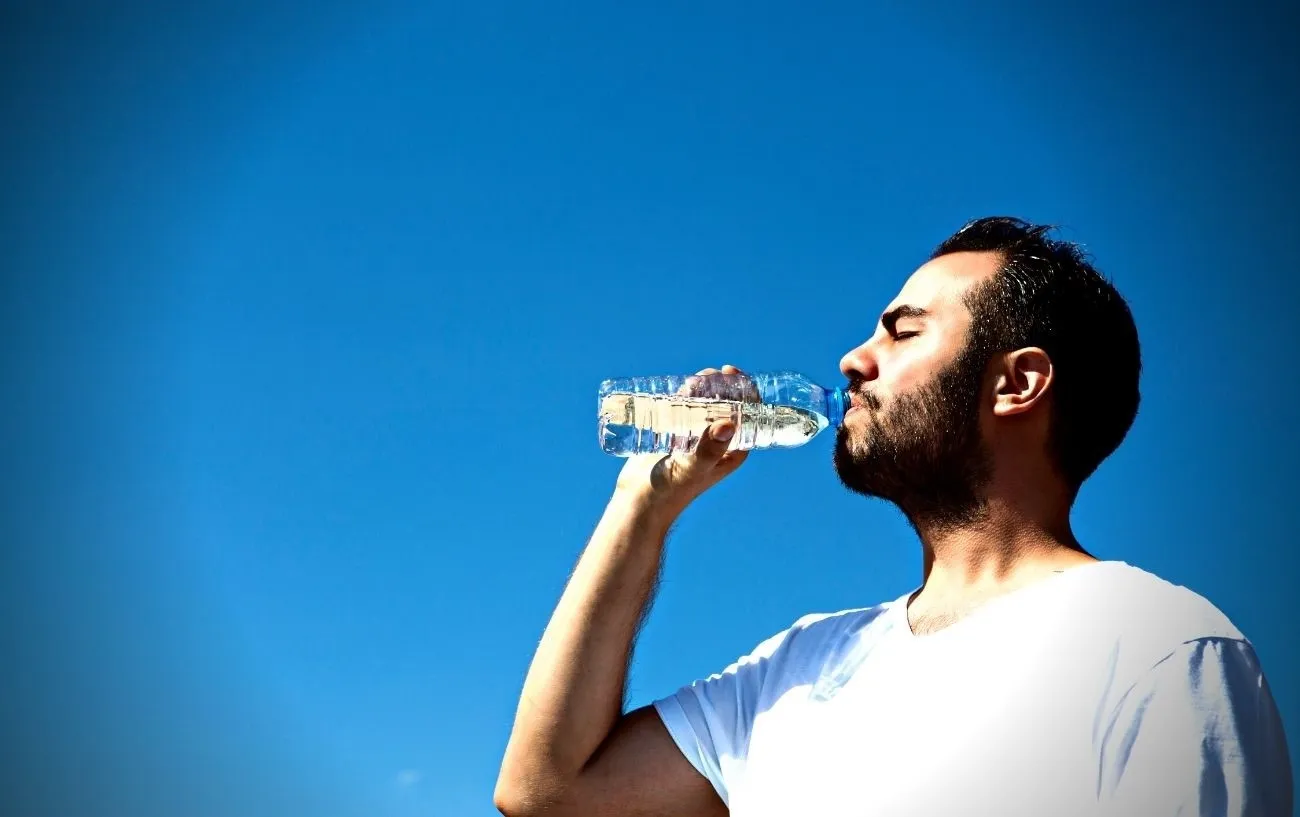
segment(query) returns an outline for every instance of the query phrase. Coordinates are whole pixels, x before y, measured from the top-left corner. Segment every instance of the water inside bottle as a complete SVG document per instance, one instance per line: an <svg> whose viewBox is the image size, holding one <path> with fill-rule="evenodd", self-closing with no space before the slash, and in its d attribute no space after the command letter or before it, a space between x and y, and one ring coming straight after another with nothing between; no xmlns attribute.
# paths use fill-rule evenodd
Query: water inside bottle
<svg viewBox="0 0 1300 817"><path fill-rule="evenodd" d="M731 448L795 447L807 442L828 426L828 419L815 412L789 406L676 395L653 395L614 391L600 400L599 428L602 448L608 453L623 456L639 453L693 450L702 432L714 421L728 418L738 427L730 445Z"/></svg>

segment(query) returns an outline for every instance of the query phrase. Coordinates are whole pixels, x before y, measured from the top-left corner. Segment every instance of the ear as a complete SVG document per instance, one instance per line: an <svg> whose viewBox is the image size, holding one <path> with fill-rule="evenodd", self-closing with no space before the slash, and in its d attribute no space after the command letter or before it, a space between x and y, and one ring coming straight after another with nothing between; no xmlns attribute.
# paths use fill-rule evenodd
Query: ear
<svg viewBox="0 0 1300 817"><path fill-rule="evenodd" d="M995 371L994 415L1006 417L1025 413L1044 400L1054 378L1054 372L1051 360L1042 348L1028 347L1004 354Z"/></svg>

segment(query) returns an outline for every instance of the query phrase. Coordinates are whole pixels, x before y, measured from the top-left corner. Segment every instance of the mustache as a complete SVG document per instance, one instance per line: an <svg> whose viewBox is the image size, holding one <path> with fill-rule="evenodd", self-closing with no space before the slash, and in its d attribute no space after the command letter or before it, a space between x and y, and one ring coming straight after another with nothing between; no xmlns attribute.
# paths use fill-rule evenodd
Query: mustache
<svg viewBox="0 0 1300 817"><path fill-rule="evenodd" d="M866 389L864 381L858 379L850 381L845 390L854 400L871 410L878 411L882 408L882 404L878 397Z"/></svg>

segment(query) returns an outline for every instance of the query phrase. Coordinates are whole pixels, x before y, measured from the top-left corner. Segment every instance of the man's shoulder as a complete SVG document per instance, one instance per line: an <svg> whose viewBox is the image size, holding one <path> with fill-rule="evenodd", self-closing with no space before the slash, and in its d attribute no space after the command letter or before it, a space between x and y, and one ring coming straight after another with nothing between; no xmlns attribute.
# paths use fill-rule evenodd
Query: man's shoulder
<svg viewBox="0 0 1300 817"><path fill-rule="evenodd" d="M802 615L791 625L791 631L802 631L823 632L837 628L854 628L868 625L887 611L893 602L884 602L870 607L857 607L838 610L831 612L813 612Z"/></svg>
<svg viewBox="0 0 1300 817"><path fill-rule="evenodd" d="M866 607L845 608L831 612L812 612L801 615L788 627L765 640L747 659L776 658L783 667L807 667L810 663L820 666L857 645L877 639L892 627L897 617L889 614L897 602L889 601Z"/></svg>
<svg viewBox="0 0 1300 817"><path fill-rule="evenodd" d="M1113 692L1124 690L1196 643L1215 640L1249 643L1242 632L1221 609L1200 593L1141 568L1122 563L1107 566L1095 576L1095 583L1086 595L1086 609L1076 608L1077 618L1070 641L1077 647L1081 660L1096 661L1094 668L1108 678L1107 687Z"/></svg>
<svg viewBox="0 0 1300 817"><path fill-rule="evenodd" d="M831 612L813 612L802 614L787 627L768 637L715 677L736 676L746 679L744 683L753 685L765 699L778 699L792 688L816 685L825 674L840 666L846 658L862 645L872 643L891 627L896 616L888 615L895 602L885 602L873 606L841 609Z"/></svg>
<svg viewBox="0 0 1300 817"><path fill-rule="evenodd" d="M900 603L896 598L870 606L847 608L829 612L817 612L807 613L799 617L786 632L788 637L798 638L806 642L814 641L822 642L847 638L857 638L867 632L884 629L892 617L888 614Z"/></svg>
<svg viewBox="0 0 1300 817"><path fill-rule="evenodd" d="M1159 641L1180 643L1211 638L1247 641L1246 637L1222 610L1202 594L1186 586L1177 584L1150 571L1127 563L1119 562L1112 564L1099 588L1098 602L1103 616L1113 621L1121 634L1148 634Z"/></svg>

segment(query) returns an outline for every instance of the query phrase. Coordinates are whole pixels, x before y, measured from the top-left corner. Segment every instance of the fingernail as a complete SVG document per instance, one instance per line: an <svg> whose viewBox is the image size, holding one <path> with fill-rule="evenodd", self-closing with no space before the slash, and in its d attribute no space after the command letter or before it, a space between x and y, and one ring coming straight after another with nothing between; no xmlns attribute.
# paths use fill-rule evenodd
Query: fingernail
<svg viewBox="0 0 1300 817"><path fill-rule="evenodd" d="M724 442L729 441L732 437L734 433L734 427L729 425L718 430L715 435L715 439Z"/></svg>

